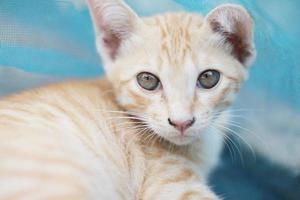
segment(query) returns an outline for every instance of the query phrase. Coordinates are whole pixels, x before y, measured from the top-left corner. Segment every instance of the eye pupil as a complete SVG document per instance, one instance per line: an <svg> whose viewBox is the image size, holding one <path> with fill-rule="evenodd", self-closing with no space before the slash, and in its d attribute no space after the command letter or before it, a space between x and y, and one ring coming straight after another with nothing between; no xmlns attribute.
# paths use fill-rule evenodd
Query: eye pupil
<svg viewBox="0 0 300 200"><path fill-rule="evenodd" d="M206 71L205 71L201 74L200 75L197 82L197 85L199 88L210 89L216 86L220 79L220 73L218 71L214 70L208 70Z"/></svg>
<svg viewBox="0 0 300 200"><path fill-rule="evenodd" d="M140 86L144 89L151 91L152 91L158 88L160 84L160 82L158 78L154 75L150 73L146 72L143 72L137 75L137 81Z"/></svg>

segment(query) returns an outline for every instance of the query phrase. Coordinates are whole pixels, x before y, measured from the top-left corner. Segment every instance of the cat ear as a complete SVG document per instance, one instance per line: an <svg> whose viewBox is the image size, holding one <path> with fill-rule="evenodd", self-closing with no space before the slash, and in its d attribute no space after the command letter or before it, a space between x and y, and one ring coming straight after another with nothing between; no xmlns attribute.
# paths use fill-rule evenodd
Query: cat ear
<svg viewBox="0 0 300 200"><path fill-rule="evenodd" d="M253 41L253 33L254 23L250 15L245 8L241 6L232 4L226 4L218 7L213 10L207 15L206 20L213 32L220 34L224 38L226 43L230 44L232 48L231 54L240 62L244 65L247 66L251 64L251 62L255 56L255 51Z"/></svg>
<svg viewBox="0 0 300 200"><path fill-rule="evenodd" d="M92 18L93 18L94 26L96 32L97 42L97 46L98 50L102 56L103 62L109 62L114 61L119 54L120 53L120 49L125 42L131 37L135 30L138 19L138 17L123 1L119 0L87 0Z"/></svg>

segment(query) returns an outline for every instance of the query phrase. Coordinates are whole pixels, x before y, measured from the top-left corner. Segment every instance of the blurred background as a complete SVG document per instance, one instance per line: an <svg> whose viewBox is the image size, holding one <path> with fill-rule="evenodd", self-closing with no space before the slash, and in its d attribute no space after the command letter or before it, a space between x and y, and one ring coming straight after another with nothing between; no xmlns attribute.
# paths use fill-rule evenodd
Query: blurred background
<svg viewBox="0 0 300 200"><path fill-rule="evenodd" d="M300 0L294 0L166 0L126 0L142 17L166 11L189 11L206 14L213 8L222 3L235 3L242 4L250 11L256 22L256 29L255 38L258 54L257 59L251 70L250 79L244 87L233 110L233 122L227 133L232 136L232 140L226 141L221 164L211 177L211 187L226 200L300 200L300 194L300 29L298 19L300 19ZM72 78L92 78L102 75L101 61L96 52L94 42L94 33L88 11L84 0L0 0L0 95L5 95L44 84Z"/></svg>

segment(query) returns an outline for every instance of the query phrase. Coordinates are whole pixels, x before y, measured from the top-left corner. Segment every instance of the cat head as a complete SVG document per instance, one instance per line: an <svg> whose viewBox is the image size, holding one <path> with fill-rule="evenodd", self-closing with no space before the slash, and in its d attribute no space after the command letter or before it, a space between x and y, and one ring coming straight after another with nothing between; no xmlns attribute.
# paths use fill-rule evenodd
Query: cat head
<svg viewBox="0 0 300 200"><path fill-rule="evenodd" d="M247 11L241 6L228 4L217 7L205 17L196 14L186 13L171 13L145 18L141 18L121 0L88 0L89 5L96 32L96 40L97 48L103 60L105 71L115 90L115 94L120 105L127 111L139 119L158 135L173 143L180 145L185 145L193 142L209 128L223 126L226 112L223 111L231 104L241 85L247 77L249 65L255 56L255 51L253 41L253 21Z"/></svg>

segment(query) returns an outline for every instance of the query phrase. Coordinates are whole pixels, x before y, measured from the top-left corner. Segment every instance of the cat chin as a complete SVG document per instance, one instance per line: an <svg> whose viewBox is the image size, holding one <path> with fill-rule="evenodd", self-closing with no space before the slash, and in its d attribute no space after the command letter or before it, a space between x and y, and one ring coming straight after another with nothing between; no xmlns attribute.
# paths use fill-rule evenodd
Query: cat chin
<svg viewBox="0 0 300 200"><path fill-rule="evenodd" d="M197 137L191 136L172 136L174 137L170 137L166 138L168 141L174 144L181 146L188 145L194 143L197 139Z"/></svg>

